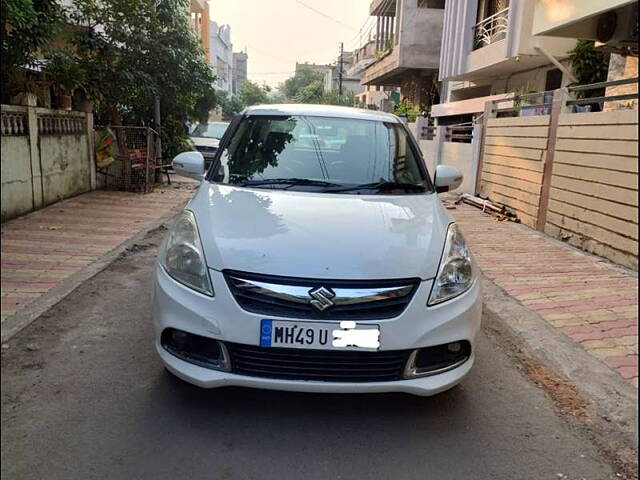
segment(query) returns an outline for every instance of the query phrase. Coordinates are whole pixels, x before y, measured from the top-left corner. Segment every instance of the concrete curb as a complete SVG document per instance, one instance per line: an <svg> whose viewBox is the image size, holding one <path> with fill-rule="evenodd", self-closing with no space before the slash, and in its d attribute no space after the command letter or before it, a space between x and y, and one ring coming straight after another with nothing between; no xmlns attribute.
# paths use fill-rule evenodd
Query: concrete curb
<svg viewBox="0 0 640 480"><path fill-rule="evenodd" d="M84 282L104 270L124 252L133 245L141 241L150 232L158 228L172 218L184 208L186 201L182 204L172 208L169 214L151 223L115 248L73 274L61 283L43 294L28 305L11 316L5 319L1 331L1 342L5 343L18 333L40 317L44 313L71 293Z"/></svg>
<svg viewBox="0 0 640 480"><path fill-rule="evenodd" d="M484 301L485 327L506 343L510 343L559 375L566 378L590 402L589 411L590 417L586 426L592 438L610 457L614 458L633 471L637 471L637 459L638 437L637 416L638 393L634 386L627 382L601 361L586 351L578 344L560 332L541 317L521 304L489 279L483 278L482 284Z"/></svg>

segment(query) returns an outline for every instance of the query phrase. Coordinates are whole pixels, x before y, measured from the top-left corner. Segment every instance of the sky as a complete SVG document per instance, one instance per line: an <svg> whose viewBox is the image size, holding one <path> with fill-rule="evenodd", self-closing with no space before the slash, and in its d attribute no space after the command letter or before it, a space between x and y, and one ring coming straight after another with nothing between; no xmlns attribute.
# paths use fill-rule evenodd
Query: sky
<svg viewBox="0 0 640 480"><path fill-rule="evenodd" d="M293 75L296 61L327 64L335 61L339 53L339 42L344 42L345 51L352 50L359 42L359 38L369 31L374 19L368 16L368 11L371 0L210 0L210 18L220 24L229 24L231 28L231 39L234 51L246 50L248 54L248 78L260 84L264 83L276 87L281 82Z"/></svg>

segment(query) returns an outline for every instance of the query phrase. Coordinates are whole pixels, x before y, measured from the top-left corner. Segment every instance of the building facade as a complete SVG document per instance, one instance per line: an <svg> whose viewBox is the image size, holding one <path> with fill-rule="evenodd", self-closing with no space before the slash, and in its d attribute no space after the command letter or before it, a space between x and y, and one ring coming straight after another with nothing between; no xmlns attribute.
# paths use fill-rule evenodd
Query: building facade
<svg viewBox="0 0 640 480"><path fill-rule="evenodd" d="M214 21L210 21L210 44L211 48L209 61L216 75L216 89L232 93L233 73L233 52L231 38L231 29L229 25L219 25Z"/></svg>
<svg viewBox="0 0 640 480"><path fill-rule="evenodd" d="M572 82L568 61L569 53L576 45L576 39L550 37L543 35L535 36L532 28L536 0L458 0L446 2L440 61L441 102L432 108L432 116L438 118L440 124L461 123L481 114L487 101L499 99L513 93L520 94L553 90Z"/></svg>
<svg viewBox="0 0 640 480"><path fill-rule="evenodd" d="M247 81L247 74L248 54L245 52L234 52L233 55L232 78L232 93L236 95L239 91L243 83Z"/></svg>
<svg viewBox="0 0 640 480"><path fill-rule="evenodd" d="M205 52L205 58L209 59L211 54L210 51L210 34L209 30L210 26L209 9L209 0L190 0L190 21L193 29L197 37L198 37Z"/></svg>
<svg viewBox="0 0 640 480"><path fill-rule="evenodd" d="M331 69L325 76L325 91L339 90L342 83L342 93L351 93L355 95L361 94L365 89L361 83L363 73L362 69L355 68L355 52L344 51L342 55L342 59L339 55ZM340 78L340 69L342 69L342 78Z"/></svg>
<svg viewBox="0 0 640 480"><path fill-rule="evenodd" d="M549 91L576 82L568 58L578 40L597 40L598 18L607 12L619 11L619 16L628 17L624 9L634 2L619 0L457 0L446 2L440 62L441 102L432 109L432 114L443 124L468 121L482 113L486 102L514 94L522 94Z"/></svg>
<svg viewBox="0 0 640 480"><path fill-rule="evenodd" d="M440 48L444 17L445 0L374 0L370 5L370 15L376 17L376 25L373 50L374 60L365 68L362 83L368 86L399 87L403 98L419 108L426 108L432 104L437 96L436 82L440 59Z"/></svg>

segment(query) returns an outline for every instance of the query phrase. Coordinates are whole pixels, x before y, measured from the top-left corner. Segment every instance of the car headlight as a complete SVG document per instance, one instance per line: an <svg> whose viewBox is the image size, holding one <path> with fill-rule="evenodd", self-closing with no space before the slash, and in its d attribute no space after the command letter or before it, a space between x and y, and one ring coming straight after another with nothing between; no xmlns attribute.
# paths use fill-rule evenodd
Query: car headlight
<svg viewBox="0 0 640 480"><path fill-rule="evenodd" d="M428 303L428 305L434 305L448 300L461 294L470 288L475 278L475 268L473 259L462 234L456 224L452 223L448 229L443 253L436 278L433 285Z"/></svg>
<svg viewBox="0 0 640 480"><path fill-rule="evenodd" d="M179 214L166 239L164 247L161 253L160 262L168 274L177 281L193 289L210 296L215 295L211 284L194 214L190 211L186 210Z"/></svg>

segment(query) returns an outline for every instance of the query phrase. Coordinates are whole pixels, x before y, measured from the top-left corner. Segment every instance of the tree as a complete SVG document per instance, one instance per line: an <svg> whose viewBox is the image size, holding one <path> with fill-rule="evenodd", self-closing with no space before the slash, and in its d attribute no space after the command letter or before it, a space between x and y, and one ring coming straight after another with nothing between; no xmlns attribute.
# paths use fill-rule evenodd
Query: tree
<svg viewBox="0 0 640 480"><path fill-rule="evenodd" d="M279 90L287 97L290 99L296 98L301 90L318 81L322 84L324 75L322 73L312 70L311 67L303 66L297 70L294 76L287 79L284 83L279 86Z"/></svg>
<svg viewBox="0 0 640 480"><path fill-rule="evenodd" d="M2 48L1 77L3 103L22 89L26 78L25 67L33 62L36 58L37 52L47 46L56 36L60 28L62 16L62 10L57 0L2 0L0 9L1 37Z"/></svg>
<svg viewBox="0 0 640 480"><path fill-rule="evenodd" d="M238 94L242 108L258 104L262 104L269 103L269 99L267 93L264 88L248 80L242 83L242 85Z"/></svg>
<svg viewBox="0 0 640 480"><path fill-rule="evenodd" d="M294 100L299 103L311 103L315 104L320 103L322 97L324 92L324 85L322 80L314 80L314 81L303 87L299 89L294 97Z"/></svg>
<svg viewBox="0 0 640 480"><path fill-rule="evenodd" d="M319 103L324 104L346 106L353 106L357 104L354 93L347 90L340 95L339 90L335 89L328 92L323 93Z"/></svg>
<svg viewBox="0 0 640 480"><path fill-rule="evenodd" d="M189 0L77 0L68 11L69 22L74 26L71 41L76 51L78 61L87 73L86 83L91 86L91 96L98 101L96 112L96 123L152 125L155 97L161 98L161 132L164 158L170 158L188 147L184 127L185 121L207 121L210 110L217 104L213 83L215 78L197 38L193 32L188 20Z"/></svg>
<svg viewBox="0 0 640 480"><path fill-rule="evenodd" d="M223 119L228 120L232 117L238 113L244 108L240 101L240 99L237 95L233 96L229 96L229 92L222 90L217 90L216 95L219 107L222 109L222 115Z"/></svg>

